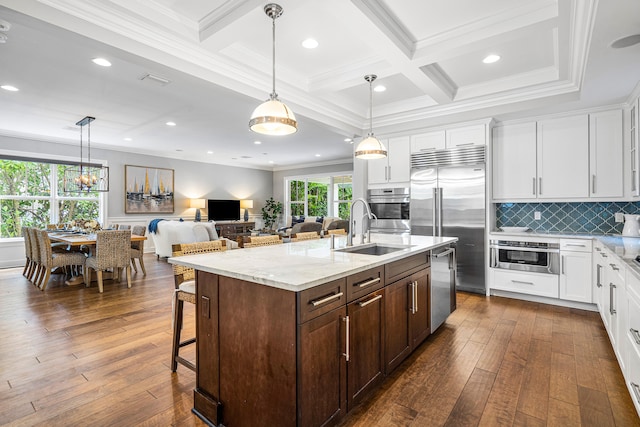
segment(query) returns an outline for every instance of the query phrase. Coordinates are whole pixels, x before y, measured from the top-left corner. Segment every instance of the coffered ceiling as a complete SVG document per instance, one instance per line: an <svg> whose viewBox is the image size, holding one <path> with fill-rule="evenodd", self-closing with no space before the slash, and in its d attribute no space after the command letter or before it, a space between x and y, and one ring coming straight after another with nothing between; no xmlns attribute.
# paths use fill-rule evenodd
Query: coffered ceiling
<svg viewBox="0 0 640 427"><path fill-rule="evenodd" d="M5 43L0 43L0 84L18 86L19 92L0 91L0 133L77 144L78 132L75 122L88 114L96 117L91 133L94 146L186 159L268 169L314 163L328 163L350 158L352 147L344 138L365 135L368 127L369 89L363 75L375 73L386 90L373 95L373 128L377 136L414 132L434 126L489 117L500 119L623 103L640 80L640 44L613 50L609 44L622 37L640 33L640 2L623 0L280 0L285 12L276 22L276 88L281 100L294 110L300 124L297 134L281 137L265 137L249 132L247 124L252 111L271 92L272 60L271 20L264 13L265 0L0 0L0 18L10 24ZM90 62L95 57L106 57L113 65L105 69ZM300 43L309 37L319 41L316 49L304 49ZM490 53L502 58L491 65L481 61ZM149 74L161 79L143 78Z"/></svg>

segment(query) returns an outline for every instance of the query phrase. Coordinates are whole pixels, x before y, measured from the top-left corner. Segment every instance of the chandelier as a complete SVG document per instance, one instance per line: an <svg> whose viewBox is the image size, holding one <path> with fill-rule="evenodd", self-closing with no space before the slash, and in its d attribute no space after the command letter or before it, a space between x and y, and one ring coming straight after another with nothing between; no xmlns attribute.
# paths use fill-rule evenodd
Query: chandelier
<svg viewBox="0 0 640 427"><path fill-rule="evenodd" d="M91 122L95 120L95 117L86 116L75 124L80 127L80 159L79 164L65 169L64 174L64 192L76 193L79 192L109 192L109 168L107 167L91 163ZM83 133L85 125L87 129L87 159L86 163L84 162L83 149Z"/></svg>
<svg viewBox="0 0 640 427"><path fill-rule="evenodd" d="M372 97L372 83L376 80L377 76L372 74L371 75L367 75L363 78L369 83L370 100L369 105L370 108L369 113L369 132L366 138L360 142L355 151L355 157L357 158L370 160L383 158L387 157L387 151L384 145L374 135L372 127L372 104L373 106Z"/></svg>
<svg viewBox="0 0 640 427"><path fill-rule="evenodd" d="M265 5L264 10L268 17L272 18L272 45L273 49L272 64L272 92L269 99L258 106L253 112L249 124L250 129L257 133L269 135L287 135L297 132L297 122L295 116L288 106L279 100L275 88L275 19L282 15L284 9L279 5L274 3Z"/></svg>

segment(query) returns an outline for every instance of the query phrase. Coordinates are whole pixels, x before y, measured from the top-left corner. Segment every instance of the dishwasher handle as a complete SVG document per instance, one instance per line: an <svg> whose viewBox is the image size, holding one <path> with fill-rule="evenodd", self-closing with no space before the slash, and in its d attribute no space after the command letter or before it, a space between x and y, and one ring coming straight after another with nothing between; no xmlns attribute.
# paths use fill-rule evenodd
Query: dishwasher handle
<svg viewBox="0 0 640 427"><path fill-rule="evenodd" d="M437 258L443 257L455 252L455 248L451 248L449 249L444 251L436 254L433 254L434 257Z"/></svg>

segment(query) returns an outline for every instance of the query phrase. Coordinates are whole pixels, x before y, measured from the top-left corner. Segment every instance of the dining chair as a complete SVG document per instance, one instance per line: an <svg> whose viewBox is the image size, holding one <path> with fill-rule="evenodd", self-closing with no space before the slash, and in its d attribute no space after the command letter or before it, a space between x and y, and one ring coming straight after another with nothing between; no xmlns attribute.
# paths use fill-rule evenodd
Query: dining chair
<svg viewBox="0 0 640 427"><path fill-rule="evenodd" d="M293 235L291 240L292 242L308 240L320 239L320 235L316 231L313 231L309 232L303 232L297 233Z"/></svg>
<svg viewBox="0 0 640 427"><path fill-rule="evenodd" d="M43 292L46 289L52 270L59 267L85 266L86 256L80 252L59 252L53 250L47 230L35 230L38 237L38 241L40 254L41 272L39 280L36 283Z"/></svg>
<svg viewBox="0 0 640 427"><path fill-rule="evenodd" d="M144 251L144 241L136 241L131 243L131 264L135 272L137 273L137 269L135 261L137 258L144 276L146 276L146 272L143 259ZM132 229L131 235L145 236L146 231L146 227L139 225L135 225Z"/></svg>
<svg viewBox="0 0 640 427"><path fill-rule="evenodd" d="M283 242L282 237L278 235L271 235L267 236L250 236L246 237L246 241L243 242L243 247L248 248L273 245L282 244Z"/></svg>
<svg viewBox="0 0 640 427"><path fill-rule="evenodd" d="M109 269L113 269L114 280L119 281L121 273L121 269L125 269L127 278L127 287L131 288L131 232L127 230L96 231L96 244L94 254L86 259L84 274L85 285L89 288L92 275L91 270L95 270L97 275L99 293L103 293L103 272Z"/></svg>
<svg viewBox="0 0 640 427"><path fill-rule="evenodd" d="M24 239L25 255L25 264L22 275L28 278L30 269L33 267L33 263L31 249L31 244L29 235L28 231L28 227L24 226L21 229L21 233Z"/></svg>
<svg viewBox="0 0 640 427"><path fill-rule="evenodd" d="M125 224L120 224L117 226L117 230L131 230L131 225Z"/></svg>
<svg viewBox="0 0 640 427"><path fill-rule="evenodd" d="M173 303L173 338L171 364L171 371L175 372L179 363L194 371L196 367L194 363L186 359L179 355L179 350L183 347L195 343L196 337L181 341L181 332L183 324L184 302L196 304L195 275L195 270L189 267L173 264L173 269L175 285L175 289ZM172 256L176 257L195 254L226 251L226 240L220 240L192 243L172 244Z"/></svg>
<svg viewBox="0 0 640 427"><path fill-rule="evenodd" d="M344 229L333 229L331 230L327 230L327 234L330 235L347 235L347 231Z"/></svg>

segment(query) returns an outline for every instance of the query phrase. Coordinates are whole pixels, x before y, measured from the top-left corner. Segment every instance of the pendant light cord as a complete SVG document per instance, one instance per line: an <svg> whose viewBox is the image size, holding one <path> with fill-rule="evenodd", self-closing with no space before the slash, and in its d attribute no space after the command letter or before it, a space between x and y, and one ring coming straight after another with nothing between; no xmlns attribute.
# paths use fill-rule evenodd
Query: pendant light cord
<svg viewBox="0 0 640 427"><path fill-rule="evenodd" d="M373 135L372 126L372 81L374 80L370 80L369 82L370 86L370 128L369 135L371 136Z"/></svg>
<svg viewBox="0 0 640 427"><path fill-rule="evenodd" d="M273 91L272 89L271 99L276 99L277 97L275 86L276 82L275 67L276 49L275 38L276 37L275 32L276 32L275 27L275 22L276 18L275 13L272 17L272 83Z"/></svg>

